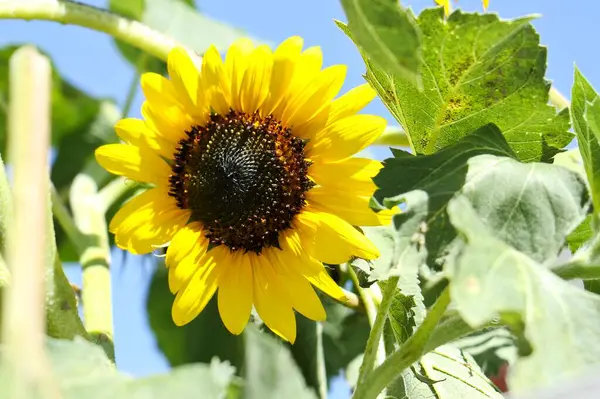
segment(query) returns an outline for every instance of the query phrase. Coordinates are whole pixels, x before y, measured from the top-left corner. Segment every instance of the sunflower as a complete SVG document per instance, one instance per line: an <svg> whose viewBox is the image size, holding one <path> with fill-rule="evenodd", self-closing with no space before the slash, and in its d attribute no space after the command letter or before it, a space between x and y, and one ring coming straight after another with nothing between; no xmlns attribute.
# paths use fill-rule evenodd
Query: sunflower
<svg viewBox="0 0 600 399"><path fill-rule="evenodd" d="M147 184L147 190L124 205L113 218L109 227L118 246L135 254L145 254L167 245L166 261L170 291L175 295L171 316L176 325L185 325L197 316L216 292L219 312L224 324L231 333L240 335L248 322L253 307L266 325L283 338L294 342L296 335L295 311L313 320L324 320L326 314L314 287L339 301L345 300L344 292L328 275L322 263L340 264L354 257L372 259L379 256L378 250L355 226L381 225L390 221L391 212L374 213L369 207L369 200L375 188L371 178L381 169L381 162L351 156L371 144L383 131L386 123L382 117L355 114L376 96L368 85L360 86L334 100L345 79L346 66L337 65L322 69L321 48L312 47L302 51L303 39L291 36L273 52L265 45L255 47L246 38L233 43L223 61L215 47L208 48L198 66L182 48L173 48L168 57L168 79L158 74L146 73L140 78L145 101L142 107L143 120L128 118L117 122L115 130L124 143L104 145L96 150L96 159L107 171Z"/></svg>

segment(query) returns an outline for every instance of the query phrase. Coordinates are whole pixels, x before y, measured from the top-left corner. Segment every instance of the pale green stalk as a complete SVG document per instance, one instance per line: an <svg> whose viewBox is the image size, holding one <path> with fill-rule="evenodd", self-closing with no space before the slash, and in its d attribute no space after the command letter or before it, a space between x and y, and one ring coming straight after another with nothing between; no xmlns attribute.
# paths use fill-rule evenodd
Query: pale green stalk
<svg viewBox="0 0 600 399"><path fill-rule="evenodd" d="M408 136L400 127L394 126L388 126L383 133L372 145L412 148L412 144Z"/></svg>
<svg viewBox="0 0 600 399"><path fill-rule="evenodd" d="M48 156L50 137L50 112L51 70L49 60L38 53L35 48L27 46L16 50L9 62L9 76L8 151L14 172L13 196L14 204L14 221L7 238L7 262L11 275L11 284L7 287L3 308L2 334L6 349L4 360L11 373L11 389L4 393L13 398L31 397L43 392L46 397L61 397L58 389L49 374L48 360L44 348L45 316L45 266L54 260L54 243L48 231L49 216L47 212L48 180Z"/></svg>
<svg viewBox="0 0 600 399"><path fill-rule="evenodd" d="M431 350L436 348L429 348L427 345L436 327L443 316L450 302L449 289L446 287L436 302L428 312L423 322L416 331L397 351L392 354L378 367L370 373L362 384L358 384L352 399L374 399L406 369L415 362L419 360L426 350Z"/></svg>
<svg viewBox="0 0 600 399"><path fill-rule="evenodd" d="M83 270L82 275L82 297L85 329L104 349L109 357L114 361L113 327L111 281L109 266L110 262L110 249L108 239L108 231L105 218L105 207L98 194L96 184L92 178L84 174L78 174L73 182L70 194L70 201L76 225L80 232L88 238L84 250L80 256L80 262Z"/></svg>

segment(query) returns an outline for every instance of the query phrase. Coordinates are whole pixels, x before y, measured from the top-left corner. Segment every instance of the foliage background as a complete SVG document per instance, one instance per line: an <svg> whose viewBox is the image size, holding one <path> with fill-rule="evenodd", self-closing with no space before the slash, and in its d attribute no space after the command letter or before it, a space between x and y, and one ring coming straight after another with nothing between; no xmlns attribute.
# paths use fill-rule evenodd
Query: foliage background
<svg viewBox="0 0 600 399"><path fill-rule="evenodd" d="M300 2L268 0L241 1L237 0L202 0L195 3L204 14L242 29L250 35L274 44L293 34L304 37L306 46L322 45L326 64L343 63L349 65L348 76L343 91L362 83L364 65L355 47L333 23L333 19L346 20L339 1L308 0ZM126 90L134 76L134 71L118 52L110 37L87 29L48 22L28 22L8 20L0 23L0 46L28 42L36 44L51 56L58 71L70 82L95 97L113 99L122 107ZM563 94L568 95L572 84L572 70L574 60L593 86L600 87L600 73L598 52L591 45L596 29L594 17L600 13L600 4L592 0L580 0L569 2L554 0L530 0L526 2L514 0L492 0L490 11L499 13L502 18L511 18L539 12L543 17L533 22L542 39L542 44L549 47L547 76ZM122 254L120 250L113 250L113 296L115 323L115 343L119 368L123 371L139 376L162 372L168 368L167 362L156 348L153 335L146 321L145 298L153 266L151 259ZM332 387L331 398L347 398L348 390L341 378ZM379 102L374 102L365 111L384 116L393 124L393 119ZM480 11L480 0L461 0L459 6L466 11ZM403 5L410 5L418 12L434 2L426 0L401 1ZM139 90L130 113L138 117L142 99ZM86 0L85 3L106 8L108 0ZM77 284L80 280L74 268L67 268L67 275ZM387 150L375 150L371 155L381 159L388 156Z"/></svg>

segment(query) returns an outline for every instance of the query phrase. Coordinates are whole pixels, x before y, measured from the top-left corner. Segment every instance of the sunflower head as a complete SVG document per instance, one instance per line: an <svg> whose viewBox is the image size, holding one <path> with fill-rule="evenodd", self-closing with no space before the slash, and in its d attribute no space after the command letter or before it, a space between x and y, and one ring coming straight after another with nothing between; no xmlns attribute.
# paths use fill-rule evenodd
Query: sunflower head
<svg viewBox="0 0 600 399"><path fill-rule="evenodd" d="M325 312L314 287L340 301L346 299L343 291L328 275L322 263L340 264L354 257L373 259L379 255L377 249L355 226L372 226L389 222L392 212L375 213L369 207L369 199L375 188L371 178L382 168L380 162L352 156L373 142L383 131L386 122L380 117L356 114L376 96L369 86L363 85L335 99L345 78L345 67L338 65L322 69L322 55L318 46L302 50L303 40L293 36L285 41L273 52L266 46L255 47L245 38L233 44L223 60L214 46L207 50L199 66L183 49L175 48L168 56L169 79L154 73L143 74L141 81L146 101L142 107L143 119L123 119L116 124L117 133L124 143L101 146L95 153L98 161L107 171L149 184L148 190L132 199L117 212L109 227L118 246L136 254L148 253L159 247L168 246L166 257L170 289L175 295L172 312L174 322L181 326L194 319L217 291L219 312L226 327L235 335L242 332L254 307L266 325L282 337L293 342L296 335L294 310L313 320L324 320Z"/></svg>

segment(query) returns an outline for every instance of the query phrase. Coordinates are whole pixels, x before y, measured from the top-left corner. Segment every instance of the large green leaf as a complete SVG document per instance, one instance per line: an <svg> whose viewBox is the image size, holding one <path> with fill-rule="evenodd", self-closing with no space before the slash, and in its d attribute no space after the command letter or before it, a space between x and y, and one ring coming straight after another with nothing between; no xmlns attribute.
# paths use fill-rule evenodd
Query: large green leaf
<svg viewBox="0 0 600 399"><path fill-rule="evenodd" d="M396 157L384 161L384 167L374 180L379 189L374 194L379 203L415 190L426 192L429 198L426 228L421 227L413 234L422 234L428 253L428 267L435 267L447 252L457 233L449 223L445 208L453 196L460 192L469 198L480 216L484 218L489 227L498 232L499 237L540 262L554 257L564 245L565 236L575 228L586 216L588 199L585 184L577 173L558 166L541 163L521 163L515 160L502 135L494 125L488 125L461 139L458 143L429 156L412 156L400 151L394 151Z"/></svg>
<svg viewBox="0 0 600 399"><path fill-rule="evenodd" d="M159 347L172 366L198 362L210 363L213 357L228 361L240 370L243 364L244 356L244 341L242 336L235 336L228 332L223 325L219 315L215 298L214 297L196 319L182 327L178 327L173 323L171 315L171 308L174 298L168 287L167 271L161 261L152 279L147 298L147 307L149 323L155 335Z"/></svg>
<svg viewBox="0 0 600 399"><path fill-rule="evenodd" d="M362 47L369 59L389 74L403 77L407 80L420 85L419 67L421 63L420 42L420 32L412 16L394 0L341 0L349 22L349 26L358 45Z"/></svg>
<svg viewBox="0 0 600 399"><path fill-rule="evenodd" d="M440 399L452 399L456 398L475 399L494 398L501 399L502 395L498 392L476 363L472 356L450 345L445 345L423 356L418 362L408 369L396 380L392 386L388 387L387 398L402 399L418 399L432 397Z"/></svg>
<svg viewBox="0 0 600 399"><path fill-rule="evenodd" d="M323 328L322 323L310 320L296 312L297 337L295 343L289 346L293 358L301 371L308 386L311 387L320 399L326 399L328 383L324 353L323 342Z"/></svg>
<svg viewBox="0 0 600 399"><path fill-rule="evenodd" d="M199 53L203 53L210 45L214 45L223 52L234 41L240 37L245 36L242 31L222 22L216 21L200 13L195 9L193 0L110 0L110 10L140 21L148 26L173 38L178 42ZM123 56L137 69L141 72L146 71L152 71L163 74L166 70L164 62L146 54L131 46L117 41L117 45Z"/></svg>
<svg viewBox="0 0 600 399"><path fill-rule="evenodd" d="M494 236L495 230L486 226L467 198L460 196L451 201L448 207L451 222L460 232L465 242L452 266L447 269L449 278L452 299L464 320L473 327L478 327L498 316L517 334L526 339L530 347L520 346L520 359L510 368L509 385L512 392L520 392L563 381L576 374L584 372L591 365L600 364L600 348L596 344L600 331L600 296L585 291L561 279L530 257Z"/></svg>
<svg viewBox="0 0 600 399"><path fill-rule="evenodd" d="M246 351L244 371L244 398L251 399L278 398L294 398L303 399L316 398L312 390L307 387L301 373L287 348L280 343L279 339L258 331L256 327L249 325L244 334Z"/></svg>
<svg viewBox="0 0 600 399"><path fill-rule="evenodd" d="M595 208L600 209L600 102L599 96L591 85L576 67L574 77L574 84L572 90L572 101L571 108L573 124L574 129L577 134L578 146L582 156Z"/></svg>
<svg viewBox="0 0 600 399"><path fill-rule="evenodd" d="M445 19L441 8L423 10L417 21L422 33L423 64L421 68L422 91L401 76L392 75L381 69L365 55L368 82L374 87L385 104L404 129L418 154L430 154L454 143L474 130L488 123L496 123L521 161L548 161L572 140L569 125L568 109L556 115L554 108L547 104L549 84L544 78L546 63L546 48L539 46L539 37L530 23L531 17L502 22L495 14L468 14L457 10ZM355 32L350 32L341 25L355 41Z"/></svg>
<svg viewBox="0 0 600 399"><path fill-rule="evenodd" d="M95 399L113 398L162 399L167 397L192 398L200 396L210 398L225 398L232 382L234 370L230 365L214 361L209 365L201 364L176 368L168 374L139 379L135 379L117 372L99 347L79 339L72 341L47 339L47 350L52 368L52 376L56 378L63 398L68 399L78 399L82 398ZM3 391L6 392L10 384L10 365L4 363L0 379Z"/></svg>
<svg viewBox="0 0 600 399"><path fill-rule="evenodd" d="M94 119L99 110L100 104L98 100L94 99L62 78L57 70L53 65L52 74L51 111L52 145L56 147L64 137L85 133L87 128ZM10 46L0 49L0 153L5 154L5 163L10 163L10 159L7 159L5 148L6 144L6 129L7 125L6 112L8 104L8 60L12 54L19 46Z"/></svg>

